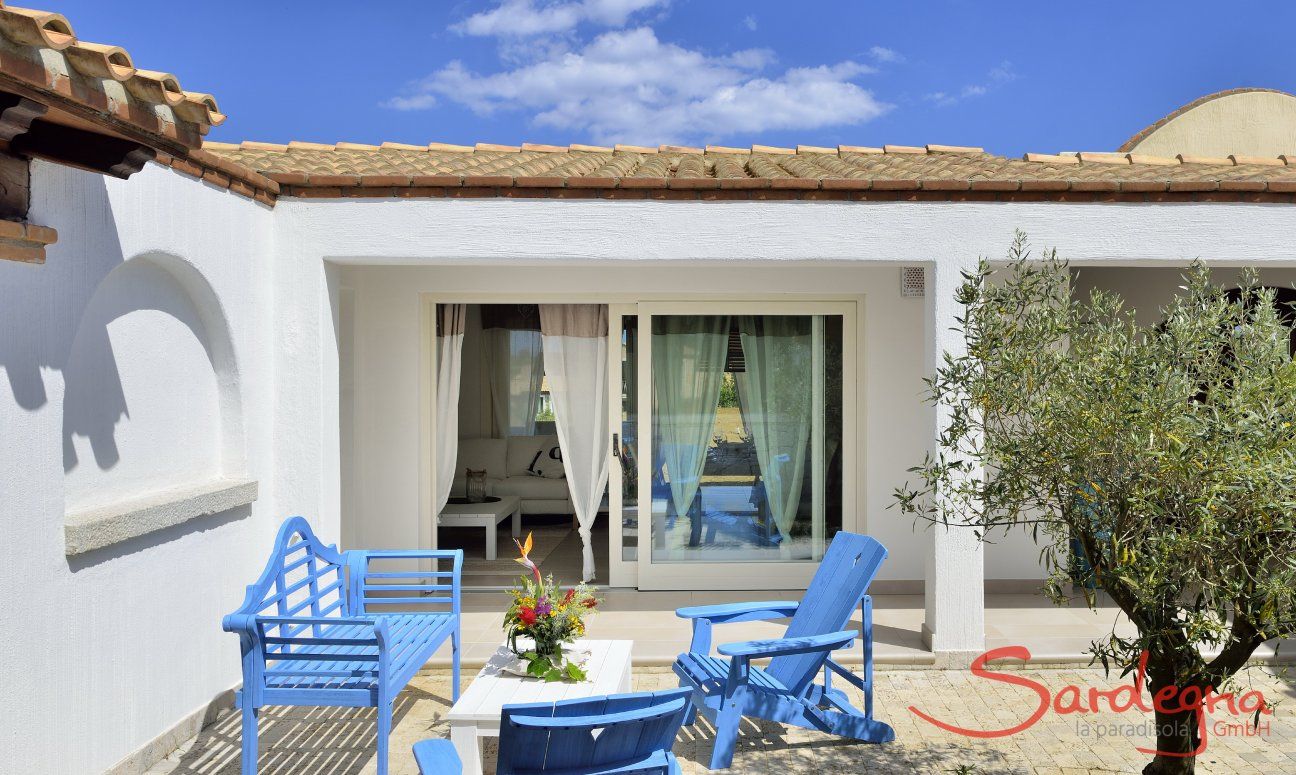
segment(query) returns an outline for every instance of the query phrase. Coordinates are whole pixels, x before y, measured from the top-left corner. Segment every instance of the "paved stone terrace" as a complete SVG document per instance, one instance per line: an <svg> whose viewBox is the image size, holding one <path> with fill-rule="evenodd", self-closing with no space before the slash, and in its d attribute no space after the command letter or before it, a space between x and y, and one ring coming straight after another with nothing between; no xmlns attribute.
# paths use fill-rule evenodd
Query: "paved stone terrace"
<svg viewBox="0 0 1296 775"><path fill-rule="evenodd" d="M952 773L1046 775L1085 775L1138 772L1148 760L1134 748L1150 744L1150 738L1098 735L1114 724L1135 726L1146 721L1140 714L1045 715L1035 727L1012 737L978 741L941 731L907 710L912 705L941 720L978 728L1009 727L1028 717L1039 698L1028 689L971 677L966 671L885 670L877 674L877 716L896 727L898 741L880 746L850 742L773 723L746 721L731 773ZM373 711L330 708L270 708L262 715L260 771L263 775L346 775L375 773ZM1264 736L1230 737L1212 733L1198 773L1296 773L1296 670L1284 673L1256 667L1246 675L1245 685L1280 703ZM419 675L398 700L391 772L395 775L415 774L411 744L429 737L448 737L448 727L442 720L449 707L449 673L438 670ZM239 720L231 713L185 744L168 759L149 770L147 775L236 775L239 771ZM1110 689L1125 682L1092 669L1016 670L1014 674L1044 683L1053 695L1065 685ZM686 773L705 773L713 741L713 729L701 718L696 726L683 729L674 749ZM635 689L650 690L676 686L675 676L663 668L636 668ZM1212 722L1239 723L1221 710ZM487 748L487 768L493 767L494 749Z"/></svg>

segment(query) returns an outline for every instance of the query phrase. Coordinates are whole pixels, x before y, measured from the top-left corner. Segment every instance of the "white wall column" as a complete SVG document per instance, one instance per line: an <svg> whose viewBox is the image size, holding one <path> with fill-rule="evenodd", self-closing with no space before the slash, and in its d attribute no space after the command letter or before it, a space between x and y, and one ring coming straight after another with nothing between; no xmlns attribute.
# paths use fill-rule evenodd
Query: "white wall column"
<svg viewBox="0 0 1296 775"><path fill-rule="evenodd" d="M984 650L984 547L971 528L936 526L926 527L924 643L935 653L937 667L963 667ZM926 280L926 374L933 375L947 353L960 354L965 351L965 342L955 320L963 308L954 299L962 280L962 272L974 270L976 263L951 260L928 266ZM938 439L950 412L946 407L928 407L927 433L933 455L938 451Z"/></svg>

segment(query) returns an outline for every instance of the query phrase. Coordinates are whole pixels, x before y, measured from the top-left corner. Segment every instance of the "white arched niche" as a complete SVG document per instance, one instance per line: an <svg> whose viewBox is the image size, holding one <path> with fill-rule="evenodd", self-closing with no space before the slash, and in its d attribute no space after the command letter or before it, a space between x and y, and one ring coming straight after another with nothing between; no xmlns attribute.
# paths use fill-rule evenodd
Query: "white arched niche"
<svg viewBox="0 0 1296 775"><path fill-rule="evenodd" d="M81 315L64 370L63 429L66 554L78 555L171 529L197 519L243 508L256 499L257 483L248 479L238 366L227 320L215 290L195 266L174 255L154 253L135 257L114 268L97 287Z"/></svg>

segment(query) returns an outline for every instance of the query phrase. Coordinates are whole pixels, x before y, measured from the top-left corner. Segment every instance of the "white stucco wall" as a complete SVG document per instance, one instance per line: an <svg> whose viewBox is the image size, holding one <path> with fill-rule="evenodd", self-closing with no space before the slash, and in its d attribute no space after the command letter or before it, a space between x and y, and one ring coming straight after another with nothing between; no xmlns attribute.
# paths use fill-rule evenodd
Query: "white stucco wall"
<svg viewBox="0 0 1296 775"><path fill-rule="evenodd" d="M701 288L718 287L814 294L816 288L867 294L868 272L879 270L876 297L898 299L896 265L963 262L976 255L1001 258L1018 227L1074 261L1111 264L1177 265L1191 259L1259 264L1281 262L1296 236L1296 222L1287 206L1196 204L1159 205L755 202L627 202L428 199L318 202L284 201L277 209L283 261L302 277L299 289L319 284L323 261L348 266L340 283L355 295L355 366L347 383L356 398L347 432L355 441L355 462L342 473L356 514L354 540L373 546L402 545L417 539L419 291L588 293L642 282L664 294L689 294ZM925 424L888 411L912 399L884 356L889 346L921 365L920 344L906 345L925 322L917 316L897 338L866 304L868 379L876 379L863 414L875 420L866 430L863 510L869 529L891 529L890 489L930 443ZM1013 535L985 549L987 579L1039 578L1038 553L1025 536ZM885 578L920 579L930 536L914 536L907 524L881 536L893 550ZM949 343L951 319L926 323L940 348ZM901 444L914 447L889 454L884 424L894 418ZM853 264L862 274L838 274L834 283L832 271ZM337 373L323 375L323 385L336 384ZM420 267L424 270L393 271L390 266ZM636 269L618 276L611 268Z"/></svg>
<svg viewBox="0 0 1296 775"><path fill-rule="evenodd" d="M220 630L220 617L239 605L244 587L258 573L281 507L272 487L275 455L293 448L273 435L274 379L271 210L151 164L127 182L34 161L31 221L56 227L60 235L43 267L0 262L0 535L4 536L5 558L0 583L0 664L6 665L0 771L32 773L101 773L239 681L238 640ZM261 498L251 506L86 555L65 558L62 531L65 509L131 497L195 480L243 473L262 481Z"/></svg>

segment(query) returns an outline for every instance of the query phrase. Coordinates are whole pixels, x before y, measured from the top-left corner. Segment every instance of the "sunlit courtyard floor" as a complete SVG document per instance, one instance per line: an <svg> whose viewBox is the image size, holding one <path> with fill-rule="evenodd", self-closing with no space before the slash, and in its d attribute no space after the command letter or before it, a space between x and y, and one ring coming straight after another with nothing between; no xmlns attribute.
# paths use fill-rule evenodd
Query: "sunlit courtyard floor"
<svg viewBox="0 0 1296 775"><path fill-rule="evenodd" d="M1028 718L1040 699L1031 689L976 678L964 671L926 670L885 670L877 674L876 715L896 728L896 742L879 746L857 743L774 723L745 721L732 770L736 773L1011 773L1065 775L1140 771L1147 758L1135 749L1152 743L1137 727L1147 719L1135 712L1061 716L1049 711L1035 726L1009 737L977 741L938 729L909 710L910 705L940 720L979 729L1008 728ZM287 708L269 708L262 714L260 772L264 775L344 775L375 772L374 716L371 710ZM1296 685L1292 676L1257 667L1248 673L1247 686L1281 702L1262 735L1245 737L1217 734L1217 724L1238 725L1242 720L1219 711L1212 719L1206 752L1199 758L1199 773L1296 773ZM449 676L438 669L418 676L397 702L391 761L392 775L416 773L410 746L422 739L448 736ZM149 775L223 774L239 772L239 717L230 713L149 771ZM683 728L674 748L686 773L705 773L714 739L714 729L701 718L696 726ZM1108 689L1122 682L1097 670L1052 669L1014 672L1048 687L1051 696L1067 685ZM652 690L676 685L675 677L666 668L636 668L635 689ZM494 766L494 746L488 745L484 754L488 773Z"/></svg>

